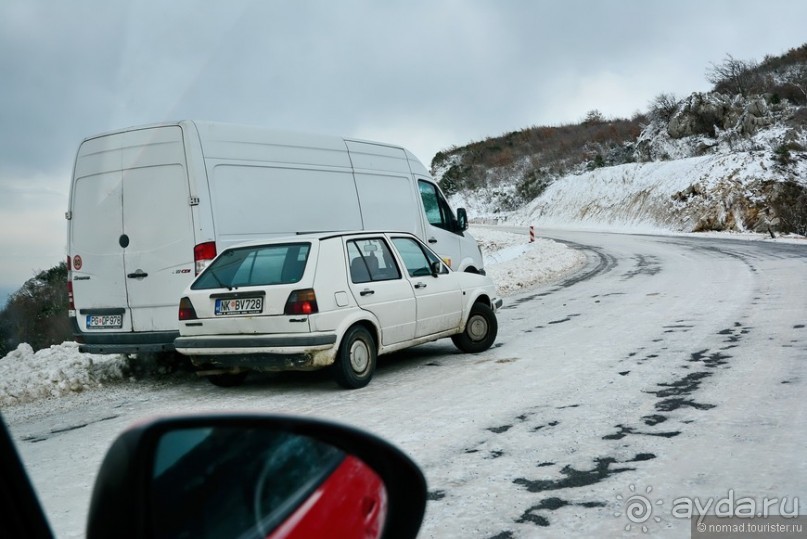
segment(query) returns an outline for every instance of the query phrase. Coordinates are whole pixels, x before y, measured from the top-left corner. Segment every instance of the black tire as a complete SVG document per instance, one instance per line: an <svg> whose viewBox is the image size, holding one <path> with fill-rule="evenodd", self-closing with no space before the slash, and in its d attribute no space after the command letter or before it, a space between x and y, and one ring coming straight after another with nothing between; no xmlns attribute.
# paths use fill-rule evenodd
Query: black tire
<svg viewBox="0 0 807 539"><path fill-rule="evenodd" d="M462 333L452 336L452 340L455 346L462 351L468 353L476 353L484 351L491 347L495 340L497 335L498 327L496 316L493 310L488 306L483 303L477 302L471 308L465 329Z"/></svg>
<svg viewBox="0 0 807 539"><path fill-rule="evenodd" d="M364 387L370 382L376 367L377 352L374 338L366 328L359 325L349 329L342 340L332 370L334 377L339 385L347 389L356 389Z"/></svg>
<svg viewBox="0 0 807 539"><path fill-rule="evenodd" d="M243 384L249 372L243 371L243 372L208 375L207 378L209 382L216 386L226 388L239 386Z"/></svg>

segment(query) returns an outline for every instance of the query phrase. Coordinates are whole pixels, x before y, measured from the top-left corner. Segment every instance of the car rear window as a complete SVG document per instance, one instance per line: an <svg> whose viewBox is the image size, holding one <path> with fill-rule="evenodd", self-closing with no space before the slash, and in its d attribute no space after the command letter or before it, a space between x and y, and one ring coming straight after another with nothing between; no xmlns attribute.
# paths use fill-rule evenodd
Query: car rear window
<svg viewBox="0 0 807 539"><path fill-rule="evenodd" d="M197 279L190 288L198 290L224 288L233 288L245 286L258 286L295 283L301 279L304 272L311 247L310 243L289 243L235 248L223 252Z"/></svg>

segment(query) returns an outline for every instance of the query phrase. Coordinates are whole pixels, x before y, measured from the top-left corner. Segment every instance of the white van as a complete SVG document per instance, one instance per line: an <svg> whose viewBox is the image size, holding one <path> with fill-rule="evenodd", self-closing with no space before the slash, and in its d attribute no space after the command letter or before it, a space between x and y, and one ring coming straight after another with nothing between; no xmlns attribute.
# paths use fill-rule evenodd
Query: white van
<svg viewBox="0 0 807 539"><path fill-rule="evenodd" d="M314 232L378 229L409 231L424 240L455 270L484 273L480 248L467 231L466 211L458 209L456 217L425 167L407 149L383 143L277 131L210 122L184 121L119 130L85 139L78 149L69 197L67 252L71 323L81 351L99 353L170 352L178 334L177 305L182 291L216 254L232 244L273 236Z"/></svg>

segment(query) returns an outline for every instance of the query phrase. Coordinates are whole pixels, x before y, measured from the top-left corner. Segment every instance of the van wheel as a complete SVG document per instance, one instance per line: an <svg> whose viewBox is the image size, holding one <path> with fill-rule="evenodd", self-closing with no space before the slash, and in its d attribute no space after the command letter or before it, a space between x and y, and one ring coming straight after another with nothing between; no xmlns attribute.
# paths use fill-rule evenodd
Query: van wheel
<svg viewBox="0 0 807 539"><path fill-rule="evenodd" d="M494 311L488 306L480 302L476 302L471 308L468 320L466 324L465 329L462 333L452 336L452 340L455 346L463 352L472 353L476 353L481 352L490 348L496 339L498 327L496 317Z"/></svg>
<svg viewBox="0 0 807 539"><path fill-rule="evenodd" d="M243 384L248 374L245 370L241 372L211 375L207 376L208 381L214 385L220 387L236 387Z"/></svg>
<svg viewBox="0 0 807 539"><path fill-rule="evenodd" d="M351 328L344 337L340 346L335 363L332 368L335 379L340 386L349 389L354 389L365 387L370 381L375 371L377 354L374 339L368 330L364 327L359 325Z"/></svg>

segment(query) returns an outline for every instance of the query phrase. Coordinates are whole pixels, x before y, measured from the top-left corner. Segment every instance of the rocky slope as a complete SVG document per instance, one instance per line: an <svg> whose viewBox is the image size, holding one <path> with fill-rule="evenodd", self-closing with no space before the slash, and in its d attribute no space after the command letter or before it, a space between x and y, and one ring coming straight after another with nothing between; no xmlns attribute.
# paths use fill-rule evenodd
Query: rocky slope
<svg viewBox="0 0 807 539"><path fill-rule="evenodd" d="M479 182L472 188L459 188L450 196L453 205L467 208L471 217L504 219L523 224L645 228L681 231L727 230L740 231L780 231L807 235L807 62L798 58L783 68L767 69L780 59L772 59L754 68L755 81L767 76L764 87L775 89L789 88L788 99L774 92L729 95L724 92L697 93L651 110L636 140L595 145L590 159L578 159L556 176L542 168L543 155L521 155L486 170L487 182ZM460 147L442 158L441 165L433 171L438 178L445 177L448 170L460 171L467 156ZM537 196L524 197L530 177L540 183ZM807 52L807 45L794 52Z"/></svg>

